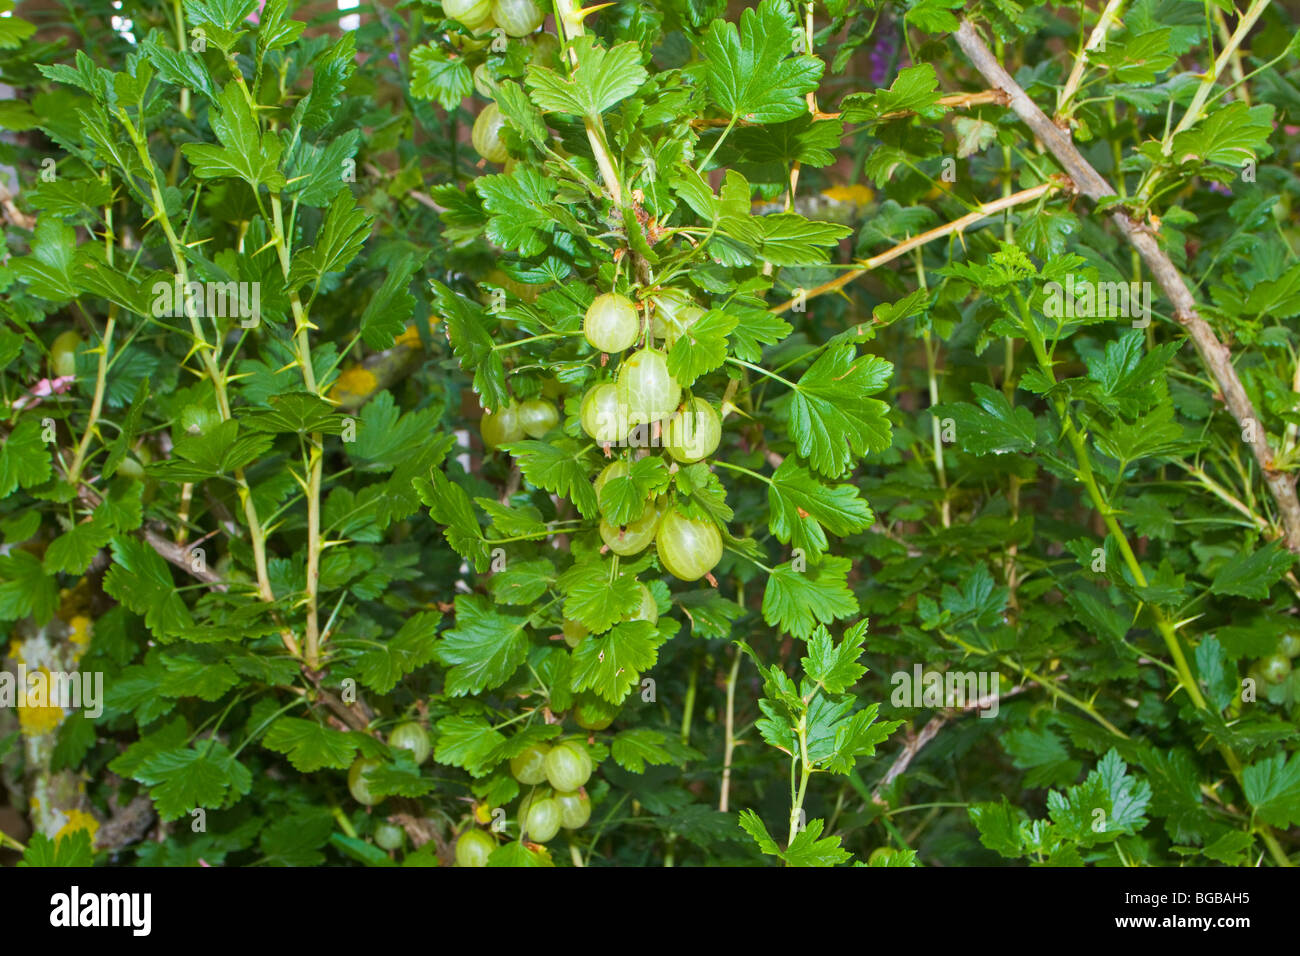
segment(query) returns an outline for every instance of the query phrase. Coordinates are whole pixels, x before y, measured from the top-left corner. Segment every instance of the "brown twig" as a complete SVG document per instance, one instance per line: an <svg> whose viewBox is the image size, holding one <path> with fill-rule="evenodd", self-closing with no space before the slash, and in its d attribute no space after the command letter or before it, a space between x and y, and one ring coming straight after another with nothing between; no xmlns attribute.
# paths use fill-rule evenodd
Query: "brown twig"
<svg viewBox="0 0 1300 956"><path fill-rule="evenodd" d="M191 555L192 546L178 544L149 529L144 529L141 536L151 548L167 561L218 591L228 591L228 585L218 574L208 568L205 562L194 562Z"/></svg>
<svg viewBox="0 0 1300 956"><path fill-rule="evenodd" d="M981 105L1007 105L1008 99L1003 91L997 89L950 94L939 98L938 104L950 108L968 108ZM696 118L690 122L693 129L721 128L727 126L732 122L730 117L712 117L710 118ZM905 118L916 113L912 110L900 110L887 113L873 119L872 123ZM815 121L833 120L841 118L842 114L838 112L830 113L818 111L812 115ZM736 122L736 126L758 125L741 120Z"/></svg>
<svg viewBox="0 0 1300 956"><path fill-rule="evenodd" d="M6 220L18 228L30 231L35 228L36 218L25 214L14 203L14 195L4 185L0 185L0 210L3 210L3 215Z"/></svg>
<svg viewBox="0 0 1300 956"><path fill-rule="evenodd" d="M192 546L183 546L148 528L142 528L139 533L141 538L160 556L169 563L196 578L214 590L223 592L228 591L229 585L220 575L208 568L206 562L194 562L191 552ZM272 616L281 631L281 638L286 648L294 657L298 657L300 653L296 640L277 612L273 608ZM83 482L78 487L78 499L85 505L93 509L101 503L102 497L93 487Z"/></svg>
<svg viewBox="0 0 1300 956"><path fill-rule="evenodd" d="M1063 187L1061 182L1047 182L981 205L970 213L950 222L909 238L880 254L858 262L858 268L845 273L833 280L806 292L798 299L791 299L774 307L769 311L778 314L788 311L798 302L839 290L863 275L935 239L955 233L960 233L984 219L1019 205L1036 200L1052 190Z"/></svg>
<svg viewBox="0 0 1300 956"><path fill-rule="evenodd" d="M347 704L331 691L322 687L323 672L313 670L304 665L302 671L316 690L316 699L323 704L351 729L376 736L369 728L369 724L374 718L373 712L359 696L354 703Z"/></svg>
<svg viewBox="0 0 1300 956"><path fill-rule="evenodd" d="M1122 208L1111 213L1111 218L1140 254L1174 308L1174 319L1188 332L1201 359L1215 381L1231 414L1239 425L1278 508L1287 548L1300 553L1300 503L1293 478L1274 467L1274 454L1261 421L1236 372L1230 351L1198 312L1193 295L1174 264L1145 225L1133 221ZM1113 188L1078 151L1068 133L1053 123L1004 69L969 21L964 20L956 34L957 42L986 81L1008 93L1011 108L1050 151L1083 194L1096 201L1116 195Z"/></svg>
<svg viewBox="0 0 1300 956"><path fill-rule="evenodd" d="M1023 692L1030 685L1018 684L997 695L987 695L970 702L959 708L948 709L930 719L918 734L910 737L884 776L873 789L872 798L875 803L886 804L880 797L881 792L906 770L910 764L924 747L935 738L944 725L954 718L970 712L987 708L994 700L1012 696Z"/></svg>
<svg viewBox="0 0 1300 956"><path fill-rule="evenodd" d="M1008 105L1008 97L1002 90L992 89L988 90L952 94L940 97L937 104L950 108L959 108L964 109L982 105ZM904 118L912 114L916 111L906 110L901 110L883 114L876 118L873 122L887 121Z"/></svg>
<svg viewBox="0 0 1300 956"><path fill-rule="evenodd" d="M190 553L190 547L181 545L148 528L140 530L140 536L151 548L168 562L218 591L228 591L228 585L220 575L209 569L205 563L200 563L196 567ZM92 509L97 507L102 501L102 497L96 489L83 482L78 487L78 498L83 504Z"/></svg>
<svg viewBox="0 0 1300 956"><path fill-rule="evenodd" d="M390 814L388 821L403 828L411 840L412 846L416 849L430 842L434 842L440 859L447 863L454 857L448 853L449 845L441 837L434 821L403 812Z"/></svg>

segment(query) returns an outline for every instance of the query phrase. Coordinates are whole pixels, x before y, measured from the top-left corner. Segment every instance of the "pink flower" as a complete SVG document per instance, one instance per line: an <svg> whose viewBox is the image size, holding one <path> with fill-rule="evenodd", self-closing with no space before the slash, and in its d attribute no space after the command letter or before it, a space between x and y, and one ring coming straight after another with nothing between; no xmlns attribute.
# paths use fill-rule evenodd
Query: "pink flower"
<svg viewBox="0 0 1300 956"><path fill-rule="evenodd" d="M74 375L51 379L46 378L39 381L29 390L27 394L18 398L12 403L12 407L17 410L38 406L44 399L53 395L67 393L75 379Z"/></svg>

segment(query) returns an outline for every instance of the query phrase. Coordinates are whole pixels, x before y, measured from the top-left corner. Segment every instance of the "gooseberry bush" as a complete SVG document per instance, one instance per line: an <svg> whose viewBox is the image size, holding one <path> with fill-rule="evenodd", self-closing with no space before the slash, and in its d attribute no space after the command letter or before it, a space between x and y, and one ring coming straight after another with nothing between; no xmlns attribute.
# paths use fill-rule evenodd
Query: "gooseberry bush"
<svg viewBox="0 0 1300 956"><path fill-rule="evenodd" d="M412 0L360 8L360 24L310 17L288 0L88 1L76 23L0 17L0 76L22 99L0 102L7 257L1 266L0 612L11 698L0 681L0 757L10 813L0 816L0 851L29 864L477 866L740 865L1292 865L1300 854L1297 447L1300 443L1300 254L1295 23L1267 1L1120 0L1062 8L1025 2L824 2ZM56 674L88 699L55 700Z"/></svg>

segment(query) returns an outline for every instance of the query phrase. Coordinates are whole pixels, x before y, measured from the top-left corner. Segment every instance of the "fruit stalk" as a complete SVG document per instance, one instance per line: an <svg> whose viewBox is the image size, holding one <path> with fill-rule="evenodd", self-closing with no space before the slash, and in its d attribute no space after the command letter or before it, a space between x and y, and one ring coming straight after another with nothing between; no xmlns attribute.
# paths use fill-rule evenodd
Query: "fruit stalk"
<svg viewBox="0 0 1300 956"><path fill-rule="evenodd" d="M109 349L115 328L117 309L115 304L110 307L100 345L95 388L88 420L82 437L68 471L68 482L74 486L78 483L89 449L91 440L96 432L96 426L102 411L105 392Z"/></svg>

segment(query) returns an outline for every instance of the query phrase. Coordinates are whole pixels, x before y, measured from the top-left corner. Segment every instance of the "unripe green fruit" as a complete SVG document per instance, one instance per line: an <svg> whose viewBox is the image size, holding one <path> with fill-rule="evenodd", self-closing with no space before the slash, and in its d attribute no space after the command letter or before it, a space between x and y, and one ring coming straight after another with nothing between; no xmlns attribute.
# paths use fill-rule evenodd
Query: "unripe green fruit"
<svg viewBox="0 0 1300 956"><path fill-rule="evenodd" d="M666 288L653 295L650 301L652 310L652 334L658 338L664 338L667 327L672 324L684 309L694 304L690 295L681 289Z"/></svg>
<svg viewBox="0 0 1300 956"><path fill-rule="evenodd" d="M868 859L869 864L886 865L888 861L897 855L897 851L889 847L878 847L872 851Z"/></svg>
<svg viewBox="0 0 1300 956"><path fill-rule="evenodd" d="M578 622L565 619L562 624L562 631L566 645L570 648L575 648L589 635L589 628Z"/></svg>
<svg viewBox="0 0 1300 956"><path fill-rule="evenodd" d="M713 522L690 519L673 510L669 510L661 519L656 539L657 552L661 563L667 571L682 580L689 581L698 580L713 569L722 557L723 545L719 530Z"/></svg>
<svg viewBox="0 0 1300 956"><path fill-rule="evenodd" d="M135 480L143 479L145 473L142 465L137 459L128 454L119 463L116 472L116 474Z"/></svg>
<svg viewBox="0 0 1300 956"><path fill-rule="evenodd" d="M374 842L382 849L391 851L399 849L403 844L405 836L404 830L399 826L387 822L379 824L375 829Z"/></svg>
<svg viewBox="0 0 1300 956"><path fill-rule="evenodd" d="M1272 684L1278 684L1291 675L1292 667L1290 659L1281 654L1276 654L1266 657L1257 663L1265 679Z"/></svg>
<svg viewBox="0 0 1300 956"><path fill-rule="evenodd" d="M563 829L575 830L583 826L589 821L591 814L591 802L589 796L585 793L580 791L573 793L558 792L553 799L561 808Z"/></svg>
<svg viewBox="0 0 1300 956"><path fill-rule="evenodd" d="M510 156L500 135L505 121L496 103L489 103L477 116L472 129L472 143L476 151L486 160L497 163L504 163Z"/></svg>
<svg viewBox="0 0 1300 956"><path fill-rule="evenodd" d="M523 37L535 31L545 19L545 13L534 0L494 0L492 7L492 17L511 37Z"/></svg>
<svg viewBox="0 0 1300 956"><path fill-rule="evenodd" d="M640 325L634 304L628 298L616 293L607 293L596 297L585 314L583 328L586 339L597 351L609 353L620 352L632 346L638 337Z"/></svg>
<svg viewBox="0 0 1300 956"><path fill-rule="evenodd" d="M443 9L446 16L457 21L472 30L482 25L490 17L492 10L491 0L443 0Z"/></svg>
<svg viewBox="0 0 1300 956"><path fill-rule="evenodd" d="M550 67L554 65L560 52L560 44L558 38L553 34L544 32L536 35L533 39L533 46L530 58L530 63L534 63L540 66Z"/></svg>
<svg viewBox="0 0 1300 956"><path fill-rule="evenodd" d="M486 283L509 292L524 301L531 303L537 300L544 290L546 286L522 282L513 278L501 268L493 268L486 277ZM542 394L546 394L544 386Z"/></svg>
<svg viewBox="0 0 1300 956"><path fill-rule="evenodd" d="M599 526L599 531L604 542L614 553L623 556L636 554L643 550L654 540L660 517L658 509L652 504L647 506L641 517L620 528L612 525L608 521L602 520Z"/></svg>
<svg viewBox="0 0 1300 956"><path fill-rule="evenodd" d="M374 794L371 790L365 776L370 771L380 766L382 762L376 758L358 758L351 766L348 776L348 785L350 793L357 802L367 806L374 806L384 799Z"/></svg>
<svg viewBox="0 0 1300 956"><path fill-rule="evenodd" d="M70 377L76 375L76 361L77 353L84 343L81 338L75 331L67 331L57 336L50 348L50 366L53 377Z"/></svg>
<svg viewBox="0 0 1300 956"><path fill-rule="evenodd" d="M656 602L652 593L644 584L639 584L641 599L638 609L628 620L633 621L643 620L648 621L652 624L657 624L659 616Z"/></svg>
<svg viewBox="0 0 1300 956"><path fill-rule="evenodd" d="M669 418L675 410L681 398L681 388L669 372L665 353L647 348L634 353L623 362L617 377L617 398L627 412L629 426L647 424Z"/></svg>
<svg viewBox="0 0 1300 956"><path fill-rule="evenodd" d="M396 749L404 749L410 751L414 760L417 765L423 764L429 756L431 751L431 744L428 733L421 724L411 721L399 725L390 732L388 739L389 747Z"/></svg>
<svg viewBox="0 0 1300 956"><path fill-rule="evenodd" d="M552 403L537 398L519 403L518 410L518 419L524 433L533 438L540 438L557 426L559 420L558 411Z"/></svg>
<svg viewBox="0 0 1300 956"><path fill-rule="evenodd" d="M652 325L652 333L655 337L665 339L665 346L670 346L704 314L705 310L701 309L684 293L678 290L669 290L654 299L654 319Z"/></svg>
<svg viewBox="0 0 1300 956"><path fill-rule="evenodd" d="M496 91L496 84L489 71L485 62L475 68L472 75L474 88L480 95L488 99L494 99Z"/></svg>
<svg viewBox="0 0 1300 956"><path fill-rule="evenodd" d="M525 435L519 415L519 406L512 403L491 413L485 412L480 422L480 432L485 448L494 449L503 444L521 440Z"/></svg>
<svg viewBox="0 0 1300 956"><path fill-rule="evenodd" d="M536 843L545 843L557 836L563 821L562 807L553 798L548 796L528 801L520 822L522 832L525 840Z"/></svg>
<svg viewBox="0 0 1300 956"><path fill-rule="evenodd" d="M1295 658L1300 655L1300 633L1294 632L1285 633L1279 637L1276 647L1276 653L1286 656L1288 658Z"/></svg>
<svg viewBox="0 0 1300 956"><path fill-rule="evenodd" d="M448 37L452 45L465 53L469 53L481 50L489 46L493 38L492 33L498 28L490 14L476 26L470 28L472 36L467 36L455 32Z"/></svg>
<svg viewBox="0 0 1300 956"><path fill-rule="evenodd" d="M573 714L575 722L581 728L592 731L597 731L605 729L611 725L619 709L593 694L588 693L581 696L574 705Z"/></svg>
<svg viewBox="0 0 1300 956"><path fill-rule="evenodd" d="M455 860L457 865L463 867L486 867L490 855L497 847L496 841L487 833L478 829L470 829L462 833L457 840L455 850Z"/></svg>
<svg viewBox="0 0 1300 956"><path fill-rule="evenodd" d="M510 764L512 775L521 783L528 785L534 785L542 783L546 778L545 760L551 748L544 744L531 746L511 759Z"/></svg>
<svg viewBox="0 0 1300 956"><path fill-rule="evenodd" d="M683 463L694 463L710 455L717 449L721 436L721 421L717 413L707 401L694 396L688 404L670 419L665 433L665 446L672 457Z"/></svg>
<svg viewBox="0 0 1300 956"><path fill-rule="evenodd" d="M580 418L583 429L592 438L600 444L616 444L626 437L627 416L619 401L618 388L612 383L602 383L591 387L583 397L580 408Z"/></svg>
<svg viewBox="0 0 1300 956"><path fill-rule="evenodd" d="M593 482L593 488L596 493L598 502L601 491L611 478L627 476L628 466L624 461L618 460L607 465Z"/></svg>
<svg viewBox="0 0 1300 956"><path fill-rule="evenodd" d="M586 783L591 776L593 765L590 755L582 744L575 741L568 741L555 745L545 757L545 770L547 779L554 789L561 792L575 792Z"/></svg>
<svg viewBox="0 0 1300 956"><path fill-rule="evenodd" d="M1267 680L1258 660L1250 666L1246 676L1254 682L1255 690L1257 695L1266 689Z"/></svg>

